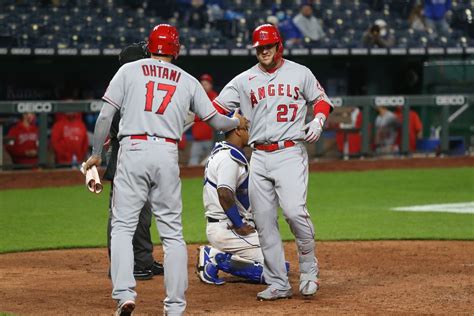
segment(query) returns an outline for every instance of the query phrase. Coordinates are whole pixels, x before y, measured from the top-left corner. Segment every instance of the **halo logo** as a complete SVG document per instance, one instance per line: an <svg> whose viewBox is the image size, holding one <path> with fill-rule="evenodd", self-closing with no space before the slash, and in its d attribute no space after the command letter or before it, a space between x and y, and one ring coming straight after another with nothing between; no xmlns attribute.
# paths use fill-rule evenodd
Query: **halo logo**
<svg viewBox="0 0 474 316"><path fill-rule="evenodd" d="M442 106L449 105L464 105L466 101L466 100L465 96L461 95L446 95L442 96L436 96L435 102L437 106L438 105Z"/></svg>
<svg viewBox="0 0 474 316"><path fill-rule="evenodd" d="M48 113L52 111L52 104L49 102L22 102L17 104L17 111L20 113L26 113L30 112L37 113L42 113L40 112Z"/></svg>
<svg viewBox="0 0 474 316"><path fill-rule="evenodd" d="M378 106L401 106L405 105L405 97L401 96L381 96L375 98L375 105Z"/></svg>
<svg viewBox="0 0 474 316"><path fill-rule="evenodd" d="M268 40L269 38L268 33L263 31L259 33L259 39L262 40Z"/></svg>

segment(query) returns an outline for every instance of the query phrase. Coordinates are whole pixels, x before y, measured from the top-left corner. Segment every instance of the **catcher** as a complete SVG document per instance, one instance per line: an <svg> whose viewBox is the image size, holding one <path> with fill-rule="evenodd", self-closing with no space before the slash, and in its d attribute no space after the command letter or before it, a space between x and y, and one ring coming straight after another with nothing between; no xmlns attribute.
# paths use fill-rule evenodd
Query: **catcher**
<svg viewBox="0 0 474 316"><path fill-rule="evenodd" d="M210 245L199 247L197 273L201 281L208 284L221 285L226 282L218 276L219 270L255 283L265 283L263 276L263 257L257 232L256 232L248 197L248 187L249 163L242 149L248 145L249 134L247 127L234 129L225 134L225 141L216 143L206 164L204 179L203 198L207 223L206 233ZM287 271L289 268L289 263L287 263Z"/></svg>

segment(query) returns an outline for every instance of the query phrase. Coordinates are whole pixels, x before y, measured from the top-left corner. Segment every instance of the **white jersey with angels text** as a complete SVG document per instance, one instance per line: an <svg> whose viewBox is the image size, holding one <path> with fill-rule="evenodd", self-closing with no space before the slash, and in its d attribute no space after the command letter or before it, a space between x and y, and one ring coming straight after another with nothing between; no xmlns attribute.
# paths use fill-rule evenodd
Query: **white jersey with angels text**
<svg viewBox="0 0 474 316"><path fill-rule="evenodd" d="M237 76L227 84L215 100L216 103L226 110L232 110L239 107L246 118L250 119L250 143L276 142L286 140L303 140L305 134L302 130L304 125L307 111L307 105L311 105L322 99L331 104L324 90L310 70L304 66L288 60L283 59L283 64L277 69L271 73L262 70L258 64Z"/></svg>

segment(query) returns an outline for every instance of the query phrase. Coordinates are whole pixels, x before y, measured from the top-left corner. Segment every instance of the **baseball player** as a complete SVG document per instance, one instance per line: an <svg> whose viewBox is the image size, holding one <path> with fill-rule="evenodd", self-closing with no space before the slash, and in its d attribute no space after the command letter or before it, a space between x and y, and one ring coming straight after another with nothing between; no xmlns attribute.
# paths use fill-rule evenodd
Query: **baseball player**
<svg viewBox="0 0 474 316"><path fill-rule="evenodd" d="M332 109L332 104L315 77L307 67L282 58L283 47L280 35L276 27L266 24L256 28L253 33L253 45L256 49L258 64L237 76L228 83L214 101L214 106L224 112L240 107L242 114L250 120L250 137L249 142L254 150L250 167L249 196L264 258L264 275L268 288L256 295L259 300L272 300L292 297L292 290L286 273L284 252L278 227L277 214L277 207L281 206L285 218L295 236L298 250L300 275L299 292L305 296L313 296L319 288L318 274L319 270L315 254L314 229L306 205L308 177L308 156L302 140L313 143L319 139L325 121ZM307 105L313 106L315 118L305 126Z"/></svg>
<svg viewBox="0 0 474 316"><path fill-rule="evenodd" d="M153 242L152 244L150 229L152 221L152 213L150 203L147 202L141 211L136 231L133 237L134 267L134 276L136 280L146 280L150 279L155 275L162 275L164 270L162 264L154 260L153 255ZM111 253L110 243L111 235L112 207L113 193L113 179L116 171L118 151L120 146L118 138L117 139L120 118L120 114L117 110L113 118L109 134L110 146L107 155L107 167L103 178L111 181L111 187L109 203L109 215L107 231L108 237L108 246L109 260ZM119 55L119 60L120 66L140 59L150 57L146 47L146 42L131 44L124 48Z"/></svg>
<svg viewBox="0 0 474 316"><path fill-rule="evenodd" d="M217 130L227 131L235 128L247 126L246 120L237 113L231 118L218 114L197 80L180 68L171 62L178 57L180 47L178 30L174 27L166 24L161 24L154 27L149 35L148 48L152 57L124 64L113 77L103 97L104 103L95 126L92 156L86 162L85 169L100 164L102 147L108 133L112 119L116 111L120 111L121 115L118 137L120 142L112 205L111 274L113 287L112 296L118 303L116 315L130 315L135 308L136 294L135 290L136 282L133 276L133 256L132 239L138 223L140 211L149 199L155 219L163 246L166 296L164 300L164 314L179 315L183 314L186 306L185 293L187 286L187 251L182 232L181 212L182 214L181 185L179 174L177 143L182 133L188 110L192 111Z"/></svg>
<svg viewBox="0 0 474 316"><path fill-rule="evenodd" d="M263 273L263 256L251 212L248 194L248 186L249 164L242 149L247 146L249 137L248 128L238 128L226 133L225 141L217 143L207 161L204 176L203 198L207 223L207 237L211 246L200 246L199 251L197 269L198 277L204 282L210 284L221 285L225 283L218 275L219 270L238 276L257 283L264 283Z"/></svg>

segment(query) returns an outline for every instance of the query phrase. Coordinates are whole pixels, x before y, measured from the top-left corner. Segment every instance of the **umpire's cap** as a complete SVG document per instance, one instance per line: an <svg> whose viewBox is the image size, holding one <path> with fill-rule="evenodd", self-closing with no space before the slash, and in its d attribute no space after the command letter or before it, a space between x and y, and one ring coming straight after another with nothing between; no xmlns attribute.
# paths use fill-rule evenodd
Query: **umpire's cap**
<svg viewBox="0 0 474 316"><path fill-rule="evenodd" d="M149 57L149 53L146 47L146 43L145 42L141 42L139 43L135 43L130 45L126 47L120 52L119 57L119 61L120 65L121 65L141 59Z"/></svg>

